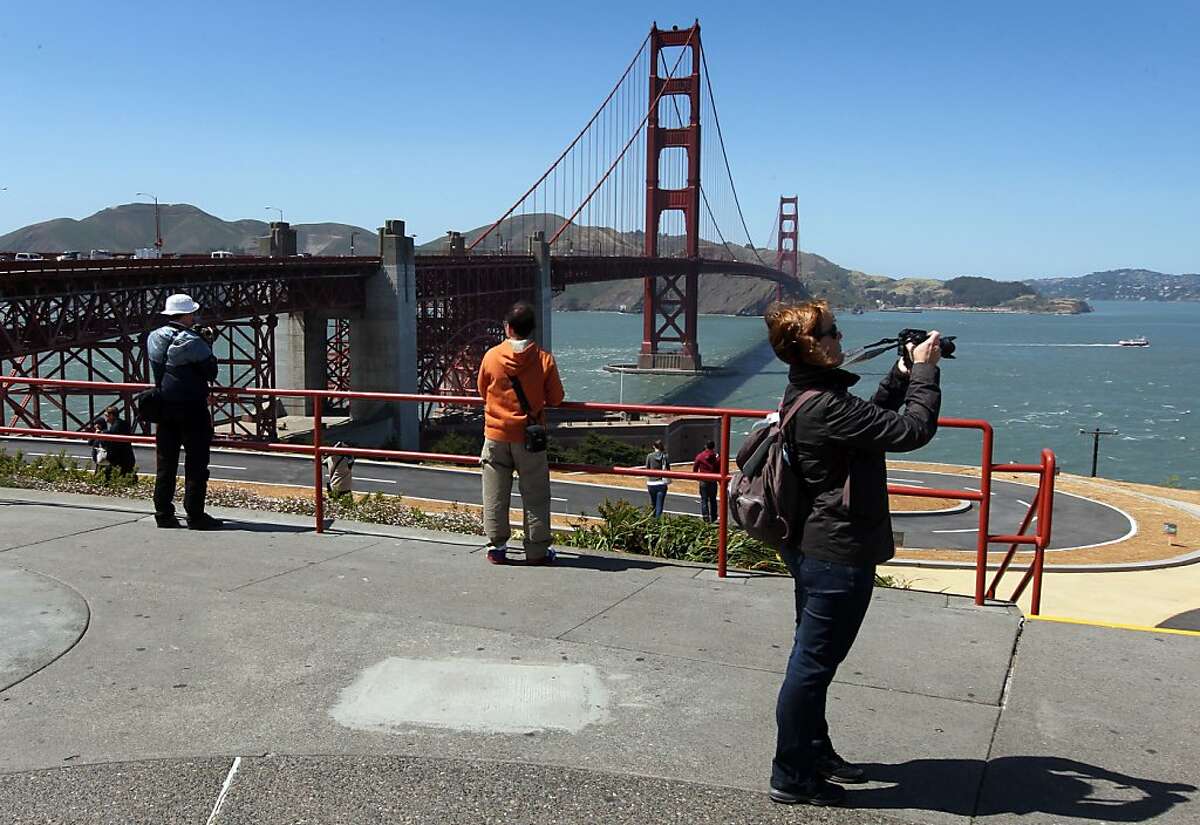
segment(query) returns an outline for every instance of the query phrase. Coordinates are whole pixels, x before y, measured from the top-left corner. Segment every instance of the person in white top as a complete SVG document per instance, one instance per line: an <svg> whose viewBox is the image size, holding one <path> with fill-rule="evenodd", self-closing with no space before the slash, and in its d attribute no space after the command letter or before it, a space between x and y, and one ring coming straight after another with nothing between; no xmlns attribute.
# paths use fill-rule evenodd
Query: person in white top
<svg viewBox="0 0 1200 825"><path fill-rule="evenodd" d="M653 512L655 518L661 518L663 511L669 482L669 478L659 477L648 477L647 486ZM647 469L662 470L670 470L670 465L662 440L654 440L653 445L653 451L647 455L645 465Z"/></svg>

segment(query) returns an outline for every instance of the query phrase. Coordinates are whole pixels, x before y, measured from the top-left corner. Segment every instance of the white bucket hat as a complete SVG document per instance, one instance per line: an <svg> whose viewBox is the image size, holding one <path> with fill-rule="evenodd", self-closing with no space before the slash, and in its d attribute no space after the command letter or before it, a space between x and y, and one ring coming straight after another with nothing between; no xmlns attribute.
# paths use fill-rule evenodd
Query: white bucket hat
<svg viewBox="0 0 1200 825"><path fill-rule="evenodd" d="M175 294L170 296L166 300L165 307L161 314L169 316L187 315L198 311L200 307L188 294Z"/></svg>

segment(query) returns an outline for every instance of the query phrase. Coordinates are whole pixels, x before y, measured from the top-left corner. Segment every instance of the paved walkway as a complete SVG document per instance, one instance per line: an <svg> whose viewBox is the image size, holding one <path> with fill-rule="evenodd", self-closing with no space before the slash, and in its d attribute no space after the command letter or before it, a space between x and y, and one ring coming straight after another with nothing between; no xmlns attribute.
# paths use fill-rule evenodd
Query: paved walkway
<svg viewBox="0 0 1200 825"><path fill-rule="evenodd" d="M354 525L317 537L304 519L246 513L221 534L155 530L146 503L0 489L0 822L166 823L579 822L1063 823L1200 821L1195 743L1200 740L1200 638L1023 621L1014 607L982 608L943 594L878 590L861 638L831 692L830 715L842 753L867 765L874 782L851 791L852 810L827 811L774 807L763 794L773 743L773 704L790 643L791 581L771 576L716 579L708 569L624 556L566 555L556 568L491 567L472 538Z"/></svg>

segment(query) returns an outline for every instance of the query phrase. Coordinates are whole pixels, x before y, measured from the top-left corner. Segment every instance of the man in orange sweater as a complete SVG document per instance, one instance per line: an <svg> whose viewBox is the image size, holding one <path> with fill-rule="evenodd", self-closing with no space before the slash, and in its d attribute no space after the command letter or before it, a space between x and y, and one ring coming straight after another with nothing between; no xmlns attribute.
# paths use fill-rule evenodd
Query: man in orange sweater
<svg viewBox="0 0 1200 825"><path fill-rule="evenodd" d="M536 323L533 306L526 301L512 305L504 320L507 340L491 348L484 356L478 379L478 393L485 402L485 440L481 456L484 527L488 539L487 560L494 564L508 564L507 542L511 535L510 514L513 470L517 471L523 507L525 564L552 564L555 557L551 549L550 512L550 484L546 451L532 452L526 448L526 425L530 423L544 424L544 408L562 404L564 393L553 354L542 350L531 338ZM527 398L533 421L525 413L512 381L515 375Z"/></svg>

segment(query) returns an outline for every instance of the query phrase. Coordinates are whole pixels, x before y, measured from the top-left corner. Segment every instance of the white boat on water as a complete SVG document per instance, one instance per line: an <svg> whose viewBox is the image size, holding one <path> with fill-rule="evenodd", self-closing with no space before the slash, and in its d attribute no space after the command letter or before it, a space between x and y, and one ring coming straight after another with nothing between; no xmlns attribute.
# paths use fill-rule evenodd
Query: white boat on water
<svg viewBox="0 0 1200 825"><path fill-rule="evenodd" d="M1149 347L1150 345L1149 341L1144 336L1140 336L1136 338L1119 340L1118 345L1124 347Z"/></svg>

